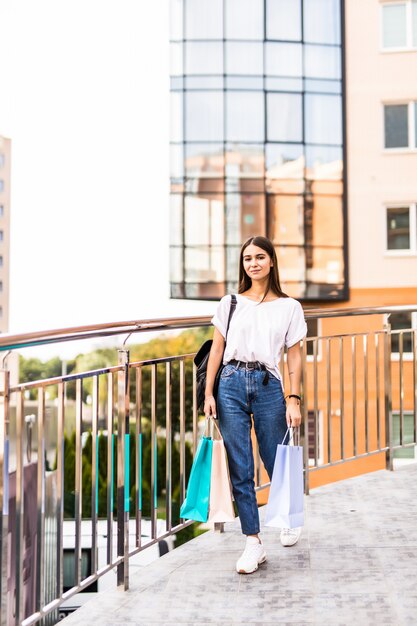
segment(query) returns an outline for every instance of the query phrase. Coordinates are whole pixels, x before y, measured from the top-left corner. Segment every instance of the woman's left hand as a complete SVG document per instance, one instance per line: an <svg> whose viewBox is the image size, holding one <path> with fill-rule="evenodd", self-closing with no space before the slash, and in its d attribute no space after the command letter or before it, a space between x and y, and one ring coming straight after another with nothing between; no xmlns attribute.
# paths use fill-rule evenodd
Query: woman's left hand
<svg viewBox="0 0 417 626"><path fill-rule="evenodd" d="M291 399L288 400L286 411L286 419L288 427L296 428L300 426L302 417L301 418L301 414L300 405L296 402L291 402Z"/></svg>

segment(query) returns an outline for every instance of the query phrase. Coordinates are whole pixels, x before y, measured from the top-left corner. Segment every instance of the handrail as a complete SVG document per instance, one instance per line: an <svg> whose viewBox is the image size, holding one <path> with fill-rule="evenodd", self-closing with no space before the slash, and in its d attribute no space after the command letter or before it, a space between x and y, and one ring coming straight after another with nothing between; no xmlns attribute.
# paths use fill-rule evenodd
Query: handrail
<svg viewBox="0 0 417 626"><path fill-rule="evenodd" d="M160 318L105 323L47 330L16 334L0 334L0 351L11 350L26 347L86 339L119 335L127 333L132 334L139 332L171 330L206 326L210 325L212 316L193 316L189 317ZM417 311L417 304L412 305L399 305L374 307L330 308L308 308L304 310L306 319L311 319L397 313L398 312L412 312Z"/></svg>

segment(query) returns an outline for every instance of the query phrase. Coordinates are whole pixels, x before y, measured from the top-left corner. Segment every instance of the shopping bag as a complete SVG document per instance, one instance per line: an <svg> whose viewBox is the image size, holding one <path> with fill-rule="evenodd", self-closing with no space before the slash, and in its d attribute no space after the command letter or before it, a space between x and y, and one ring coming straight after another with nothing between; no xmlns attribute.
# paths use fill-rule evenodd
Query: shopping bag
<svg viewBox="0 0 417 626"><path fill-rule="evenodd" d="M218 431L219 438L213 438L212 459L209 511L208 522L219 522L234 521L235 515L232 499L229 474L227 462L227 457L223 439Z"/></svg>
<svg viewBox="0 0 417 626"><path fill-rule="evenodd" d="M180 518L189 519L202 522L207 522L209 506L212 456L212 446L213 442L211 437L203 436L200 440L192 466L188 483L186 497L180 509Z"/></svg>
<svg viewBox="0 0 417 626"><path fill-rule="evenodd" d="M303 450L301 446L291 445L285 445L278 443L265 518L265 525L268 526L284 528L296 528L304 525L304 497L303 474ZM284 443L288 430L283 441Z"/></svg>

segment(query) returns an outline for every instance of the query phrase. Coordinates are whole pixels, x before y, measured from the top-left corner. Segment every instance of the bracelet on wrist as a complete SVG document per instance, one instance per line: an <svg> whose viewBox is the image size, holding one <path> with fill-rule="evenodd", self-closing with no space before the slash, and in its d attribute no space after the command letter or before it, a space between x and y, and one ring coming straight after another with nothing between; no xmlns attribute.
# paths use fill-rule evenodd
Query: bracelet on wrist
<svg viewBox="0 0 417 626"><path fill-rule="evenodd" d="M296 398L298 401L300 405L301 403L301 396L297 394L289 394L283 399L287 400L289 398Z"/></svg>

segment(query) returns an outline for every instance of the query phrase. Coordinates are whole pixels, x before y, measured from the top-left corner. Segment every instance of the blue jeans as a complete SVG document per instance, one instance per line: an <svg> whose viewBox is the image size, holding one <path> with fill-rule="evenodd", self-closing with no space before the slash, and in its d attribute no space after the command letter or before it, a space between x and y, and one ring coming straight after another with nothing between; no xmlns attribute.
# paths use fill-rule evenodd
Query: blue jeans
<svg viewBox="0 0 417 626"><path fill-rule="evenodd" d="M243 534L250 535L259 533L259 517L254 480L254 461L251 438L252 415L261 458L268 474L271 479L276 454L277 444L282 442L287 429L286 418L286 406L281 382L274 376L268 372L269 379L267 385L262 384L266 372L255 369L244 369L228 364L223 369L219 384L217 400L217 414L228 457L229 468L235 501L238 509Z"/></svg>

